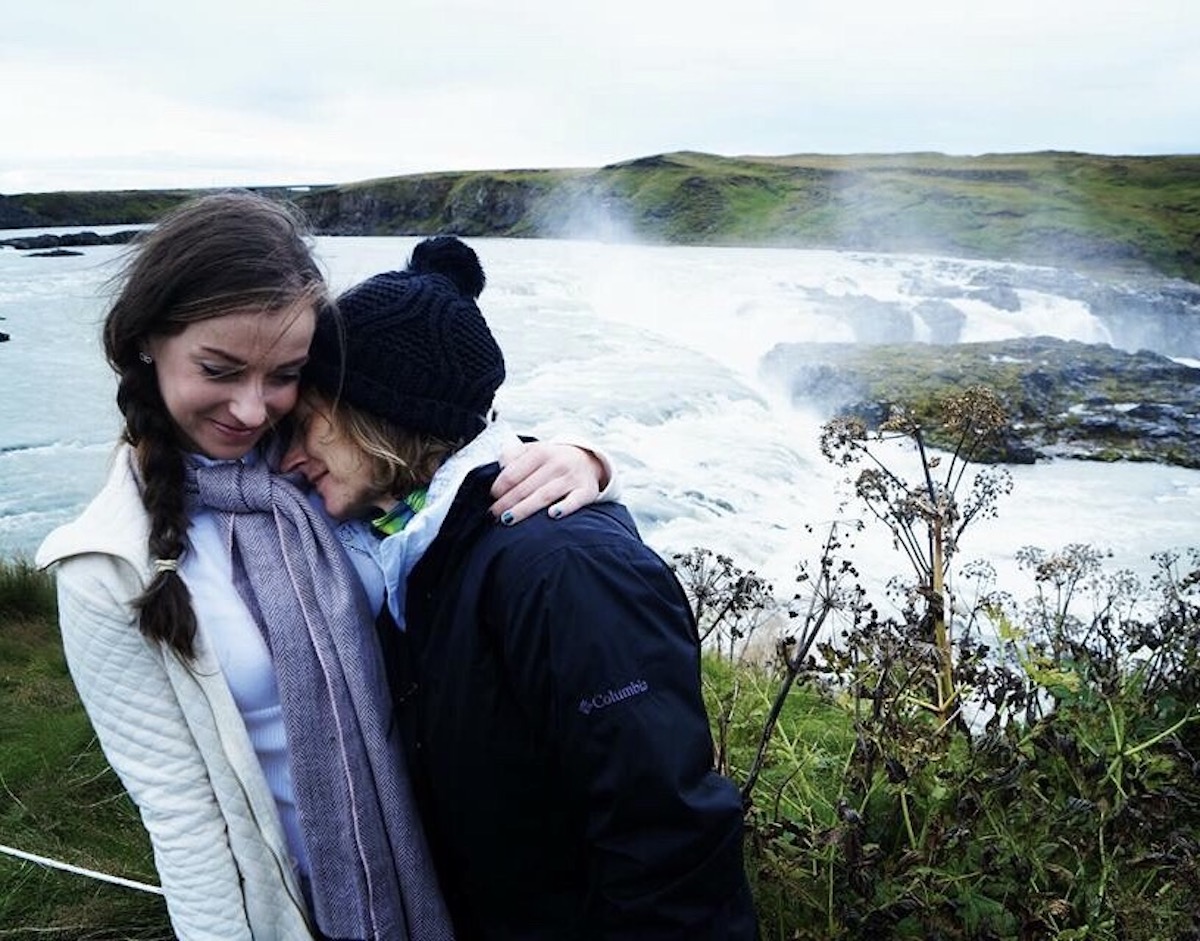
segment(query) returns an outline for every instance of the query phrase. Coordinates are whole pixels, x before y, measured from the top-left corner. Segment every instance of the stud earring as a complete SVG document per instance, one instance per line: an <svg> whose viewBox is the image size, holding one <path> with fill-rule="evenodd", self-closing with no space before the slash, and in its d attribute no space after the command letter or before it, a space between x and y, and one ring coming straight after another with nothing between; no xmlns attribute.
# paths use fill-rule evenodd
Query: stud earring
<svg viewBox="0 0 1200 941"><path fill-rule="evenodd" d="M153 359L149 354L144 351L140 351L138 355L140 361L144 364L149 365L153 363Z"/></svg>

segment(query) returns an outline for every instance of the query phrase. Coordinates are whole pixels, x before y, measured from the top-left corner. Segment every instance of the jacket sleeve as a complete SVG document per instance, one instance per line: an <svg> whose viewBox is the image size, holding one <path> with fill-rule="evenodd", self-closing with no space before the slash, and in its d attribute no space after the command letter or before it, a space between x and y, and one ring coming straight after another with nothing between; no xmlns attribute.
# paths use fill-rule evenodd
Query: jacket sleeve
<svg viewBox="0 0 1200 941"><path fill-rule="evenodd" d="M238 874L224 822L203 761L164 666L163 654L140 635L129 601L137 592L137 580L127 565L110 556L84 555L60 563L57 573L60 624L67 663L81 699L108 760L137 806L151 841L174 932L181 941L196 939L251 939Z"/></svg>
<svg viewBox="0 0 1200 941"><path fill-rule="evenodd" d="M733 783L712 771L713 745L701 692L698 643L690 609L672 573L661 559L635 539L596 545L561 545L537 560L526 559L501 575L502 636L506 668L527 714L558 751L567 799L576 802L586 828L591 929L597 938L751 938L756 932L742 858L743 817L740 797Z"/></svg>

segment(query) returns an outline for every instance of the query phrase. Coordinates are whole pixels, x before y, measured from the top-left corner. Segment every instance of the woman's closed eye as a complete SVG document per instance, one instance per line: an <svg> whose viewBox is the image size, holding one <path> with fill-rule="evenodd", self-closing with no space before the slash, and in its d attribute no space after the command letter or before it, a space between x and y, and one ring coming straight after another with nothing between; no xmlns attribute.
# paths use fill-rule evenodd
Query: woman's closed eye
<svg viewBox="0 0 1200 941"><path fill-rule="evenodd" d="M234 378L240 375L244 372L245 367L241 366L213 364L213 363L200 362L199 366L203 375L207 378L215 380L225 380Z"/></svg>
<svg viewBox="0 0 1200 941"><path fill-rule="evenodd" d="M237 379L243 376L246 372L247 367L239 365L224 365L201 362L199 366L205 378L216 381L224 381ZM286 387L298 383L300 379L300 369L291 367L269 374L265 379L268 384L278 387Z"/></svg>
<svg viewBox="0 0 1200 941"><path fill-rule="evenodd" d="M296 369L289 369L270 374L268 381L272 384L278 386L289 386L298 383L300 379L300 370Z"/></svg>

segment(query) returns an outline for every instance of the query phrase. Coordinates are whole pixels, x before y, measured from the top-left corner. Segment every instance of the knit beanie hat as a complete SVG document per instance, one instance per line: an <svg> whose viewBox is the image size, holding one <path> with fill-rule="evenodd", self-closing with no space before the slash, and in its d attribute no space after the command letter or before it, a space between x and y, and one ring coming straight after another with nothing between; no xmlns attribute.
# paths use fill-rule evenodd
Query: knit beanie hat
<svg viewBox="0 0 1200 941"><path fill-rule="evenodd" d="M303 378L333 401L340 401L410 431L428 434L451 441L472 439L485 427L495 392L506 376L503 355L475 302L486 281L475 251L454 237L427 239L415 248L407 269L375 275L339 296L335 311L324 312L319 318Z"/></svg>

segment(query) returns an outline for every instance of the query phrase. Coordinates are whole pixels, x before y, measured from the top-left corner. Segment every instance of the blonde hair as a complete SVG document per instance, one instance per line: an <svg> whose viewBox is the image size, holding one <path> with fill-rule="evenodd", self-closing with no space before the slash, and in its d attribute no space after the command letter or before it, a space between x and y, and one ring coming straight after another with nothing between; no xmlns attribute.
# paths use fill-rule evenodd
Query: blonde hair
<svg viewBox="0 0 1200 941"><path fill-rule="evenodd" d="M333 434L342 436L360 450L369 463L371 487L375 490L400 500L414 490L427 485L445 460L464 445L464 440L451 441L428 434L407 430L386 419L372 415L343 401L331 401L314 388L302 393L306 404L326 417L330 423Z"/></svg>

